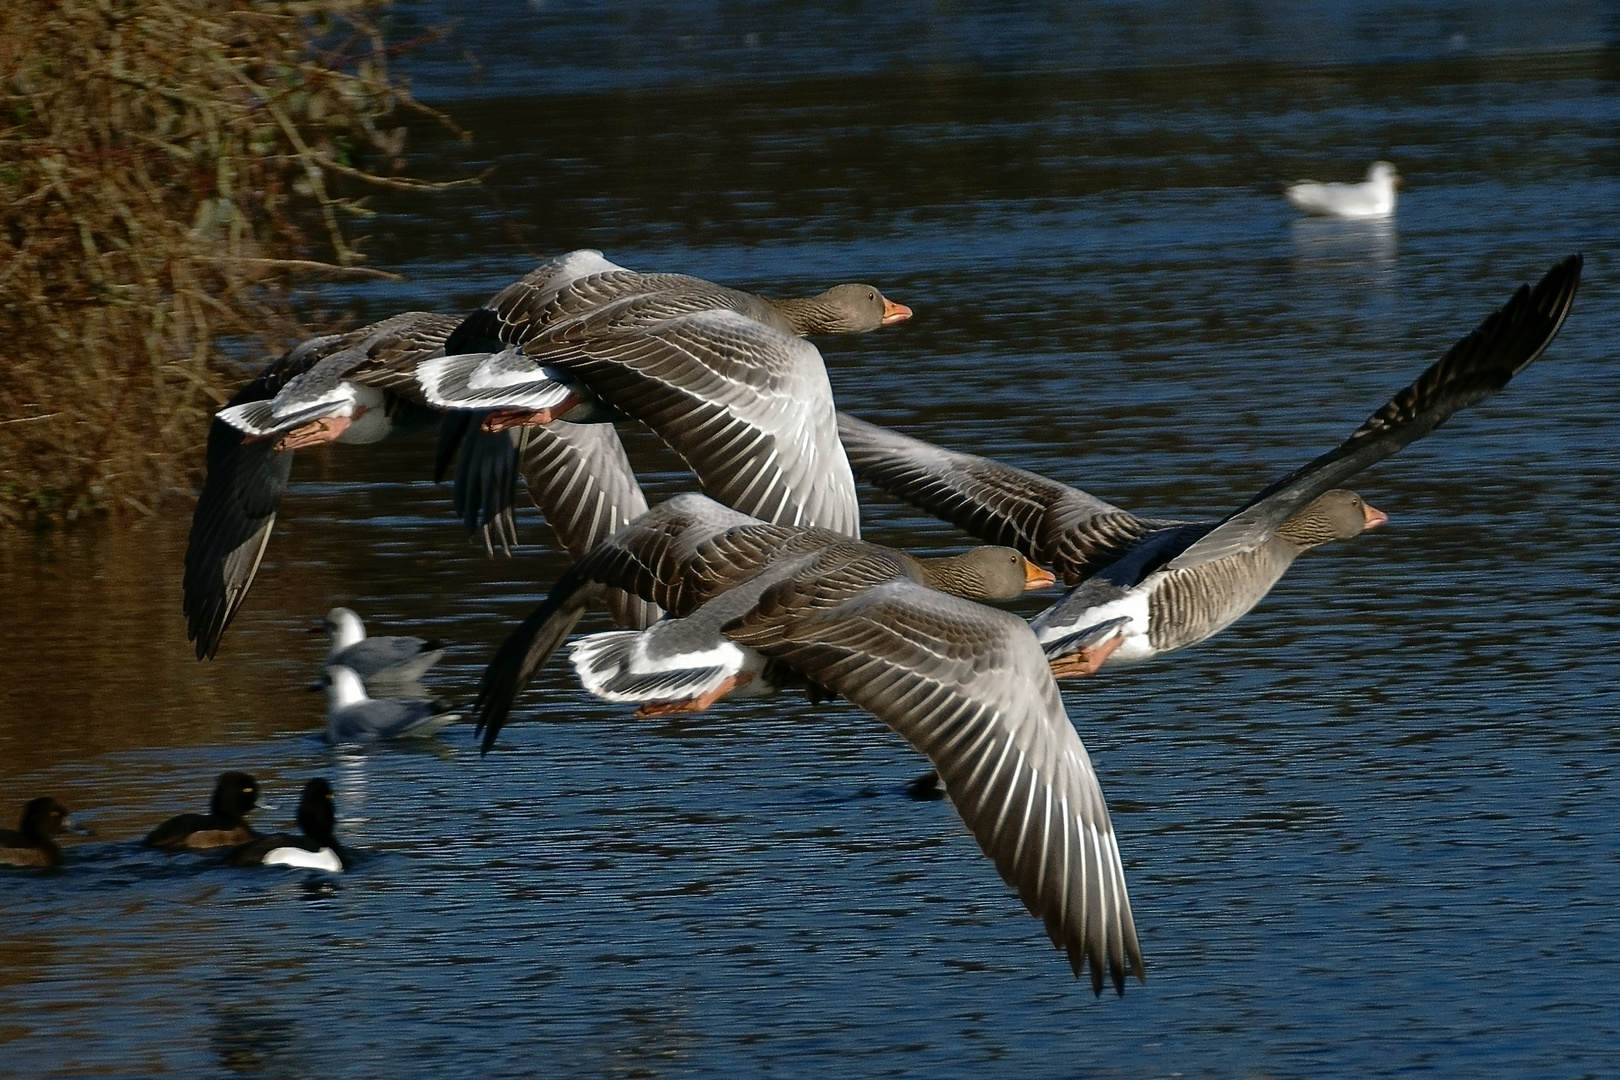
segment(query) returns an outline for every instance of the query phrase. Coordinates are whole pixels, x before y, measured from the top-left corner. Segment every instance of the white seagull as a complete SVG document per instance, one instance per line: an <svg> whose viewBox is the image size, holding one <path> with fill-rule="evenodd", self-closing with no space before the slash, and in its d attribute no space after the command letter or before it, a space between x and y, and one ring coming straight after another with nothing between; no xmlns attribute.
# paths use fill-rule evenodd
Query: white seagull
<svg viewBox="0 0 1620 1080"><path fill-rule="evenodd" d="M445 644L440 640L426 640L413 636L386 636L368 637L362 620L352 609L335 606L322 621L322 628L329 634L330 650L325 661L325 667L342 666L354 671L370 691L414 687L429 668L444 656Z"/></svg>
<svg viewBox="0 0 1620 1080"><path fill-rule="evenodd" d="M459 714L446 710L433 700L368 697L360 676L351 669L339 664L326 668L328 698L327 733L331 744L368 743L386 740L430 737L459 719Z"/></svg>
<svg viewBox="0 0 1620 1080"><path fill-rule="evenodd" d="M1394 212L1396 196L1395 189L1401 179L1394 165L1386 161L1376 161L1369 167L1366 180L1360 183L1323 183L1306 180L1290 185L1285 192L1287 199L1295 206L1309 213L1348 218L1364 218L1387 217Z"/></svg>

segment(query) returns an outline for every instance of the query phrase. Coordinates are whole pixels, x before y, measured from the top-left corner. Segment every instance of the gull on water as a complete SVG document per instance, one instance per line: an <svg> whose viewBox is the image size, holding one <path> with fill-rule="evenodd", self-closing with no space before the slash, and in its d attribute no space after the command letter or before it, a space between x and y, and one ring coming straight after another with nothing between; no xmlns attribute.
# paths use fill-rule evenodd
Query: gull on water
<svg viewBox="0 0 1620 1080"><path fill-rule="evenodd" d="M445 642L410 636L386 636L368 637L362 620L354 611L345 607L334 607L324 618L322 624L330 638L330 648L324 664L328 668L339 666L352 670L370 690L410 688L445 654Z"/></svg>
<svg viewBox="0 0 1620 1080"><path fill-rule="evenodd" d="M1321 183L1313 181L1301 181L1288 187L1284 193L1291 204L1309 213L1348 218L1387 217L1393 213L1395 205L1395 188L1400 182L1400 177L1394 165L1386 161L1376 161L1369 167L1366 180L1360 183Z"/></svg>
<svg viewBox="0 0 1620 1080"><path fill-rule="evenodd" d="M394 739L430 737L459 718L459 714L445 709L439 702L432 700L368 697L360 676L352 669L339 664L326 668L328 701L327 720L328 737L333 744L373 742Z"/></svg>

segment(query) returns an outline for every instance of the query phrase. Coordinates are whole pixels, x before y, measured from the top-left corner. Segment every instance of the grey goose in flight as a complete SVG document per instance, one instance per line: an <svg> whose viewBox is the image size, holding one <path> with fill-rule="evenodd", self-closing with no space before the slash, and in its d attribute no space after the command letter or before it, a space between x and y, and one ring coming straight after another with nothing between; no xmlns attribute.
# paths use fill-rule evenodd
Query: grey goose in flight
<svg viewBox="0 0 1620 1080"><path fill-rule="evenodd" d="M1575 254L1557 263L1535 287L1523 286L1506 303L1373 414L1341 444L1267 487L1227 516L1202 523L1145 519L1041 475L971 454L949 451L841 413L840 434L856 473L866 481L991 543L1010 545L1061 575L1073 590L1031 622L1059 675L1089 674L1102 665L1140 662L1202 641L1235 622L1265 596L1299 554L1322 543L1355 535L1388 519L1340 484L1435 429L1456 412L1493 394L1540 355L1560 330L1578 288L1583 258ZM1114 619L1126 619L1118 634L1096 643L1097 627Z"/></svg>
<svg viewBox="0 0 1620 1080"><path fill-rule="evenodd" d="M674 694L693 693L706 665L718 667L721 689L755 667L741 657L758 654L762 680L773 666L871 712L928 757L948 785L949 797L979 845L1068 958L1071 968L1099 993L1106 979L1121 993L1127 975L1145 976L1118 848L1093 765L1059 697L1046 657L1026 623L1016 617L931 586L943 585L969 594L1003 598L1049 581L1008 548L986 548L928 565L891 549L824 530L772 524L747 518L700 495L683 495L658 506L574 565L545 601L505 643L487 671L479 705L485 750L490 748L526 678L567 633L595 590L611 583L657 602L675 617L641 634L647 656L691 647L696 655L676 657ZM656 682L662 675L654 669L639 676Z"/></svg>
<svg viewBox="0 0 1620 1080"><path fill-rule="evenodd" d="M627 417L645 424L691 466L703 491L727 505L766 520L826 527L852 536L860 533L854 482L837 438L831 389L820 353L804 335L865 332L908 319L912 313L868 285L841 285L812 298L769 299L686 275L630 272L588 249L560 256L504 289L465 321L446 344L446 355L420 367L417 374L429 404L468 415L446 418L441 449L441 471L456 447L476 434L487 439L508 427L568 421L601 422ZM511 468L489 458L511 455L510 444L484 442L476 471L458 470L457 502L471 527L490 524L510 502Z"/></svg>

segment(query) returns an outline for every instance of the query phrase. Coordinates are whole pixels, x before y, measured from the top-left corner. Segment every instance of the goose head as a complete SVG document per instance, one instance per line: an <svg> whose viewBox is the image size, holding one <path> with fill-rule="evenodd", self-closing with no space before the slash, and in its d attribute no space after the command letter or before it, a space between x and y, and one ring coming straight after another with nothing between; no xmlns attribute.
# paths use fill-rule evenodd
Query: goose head
<svg viewBox="0 0 1620 1080"><path fill-rule="evenodd" d="M1347 539L1388 522L1388 516L1365 502L1356 492L1335 488L1318 497L1278 527L1276 535L1303 551L1336 540Z"/></svg>
<svg viewBox="0 0 1620 1080"><path fill-rule="evenodd" d="M909 307L889 300L875 287L863 284L844 284L832 288L814 297L769 301L790 324L798 335L863 333L909 319L913 313Z"/></svg>
<svg viewBox="0 0 1620 1080"><path fill-rule="evenodd" d="M1010 601L1026 591L1047 587L1055 582L1054 575L1030 562L1013 548L986 545L958 555L935 559L919 559L924 583L937 590L975 601Z"/></svg>

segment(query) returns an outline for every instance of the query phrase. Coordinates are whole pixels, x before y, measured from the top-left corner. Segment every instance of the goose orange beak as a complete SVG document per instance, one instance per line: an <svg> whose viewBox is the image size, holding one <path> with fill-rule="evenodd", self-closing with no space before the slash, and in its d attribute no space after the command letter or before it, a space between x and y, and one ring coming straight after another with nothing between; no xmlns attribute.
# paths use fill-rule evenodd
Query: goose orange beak
<svg viewBox="0 0 1620 1080"><path fill-rule="evenodd" d="M907 306L892 301L884 298L884 312L880 324L884 326L890 325L912 318L913 310Z"/></svg>
<svg viewBox="0 0 1620 1080"><path fill-rule="evenodd" d="M1389 522L1388 515L1364 502L1364 529L1371 529Z"/></svg>
<svg viewBox="0 0 1620 1080"><path fill-rule="evenodd" d="M1030 562L1025 559L1025 582L1024 591L1035 591L1055 584L1056 579L1054 574Z"/></svg>

